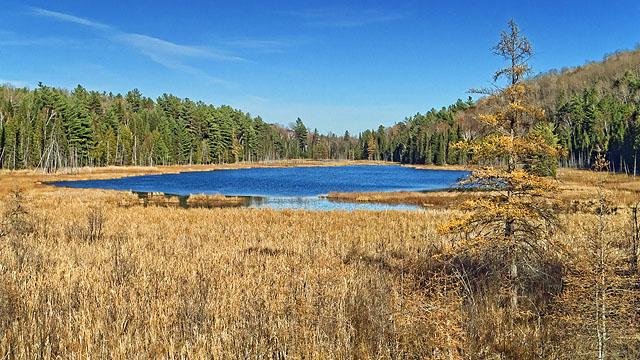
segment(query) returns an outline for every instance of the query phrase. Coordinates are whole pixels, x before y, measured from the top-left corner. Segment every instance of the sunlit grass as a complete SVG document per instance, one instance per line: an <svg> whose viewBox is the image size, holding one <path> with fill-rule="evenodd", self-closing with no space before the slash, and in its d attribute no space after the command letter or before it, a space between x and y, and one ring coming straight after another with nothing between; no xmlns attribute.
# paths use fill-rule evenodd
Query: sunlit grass
<svg viewBox="0 0 640 360"><path fill-rule="evenodd" d="M137 196L127 192L58 188L36 184L44 179L76 178L68 175L37 175L21 172L3 173L1 214L7 214L13 203L11 189L22 188L22 204L26 211L1 227L12 231L0 240L0 358L85 358L89 357L144 358L173 357L204 358L455 358L492 331L501 318L500 308L491 303L484 311L488 316L470 323L459 281L450 280L438 256L451 248L450 239L437 234L436 228L457 213L451 206L459 193L387 194L396 201L404 195L431 202L433 207L418 211L336 211L326 212L295 210L160 207L136 205ZM564 229L553 236L567 254L579 253L588 239L583 235L597 220L595 213L565 212L559 216ZM630 209L625 205L635 202L637 185L630 177L611 176L606 184L620 208L607 219L621 236L629 236ZM586 171L561 170L559 177L567 201L591 202L597 177ZM83 173L76 177L109 177L126 173L117 168L98 173ZM524 329L540 335L542 329Z"/></svg>
<svg viewBox="0 0 640 360"><path fill-rule="evenodd" d="M27 192L24 200L35 229L24 234L17 249L2 248L2 280L1 353L24 357L77 357L94 356L139 357L178 356L249 357L261 355L275 357L284 353L335 358L372 356L376 354L422 353L429 345L415 329L428 326L421 311L423 290L418 289L413 271L416 263L429 260L423 244L436 245L435 225L443 219L443 212L337 212L277 211L266 209L189 209L158 207L121 207L113 192L60 189L53 193ZM91 236L90 223L103 222L99 236Z"/></svg>

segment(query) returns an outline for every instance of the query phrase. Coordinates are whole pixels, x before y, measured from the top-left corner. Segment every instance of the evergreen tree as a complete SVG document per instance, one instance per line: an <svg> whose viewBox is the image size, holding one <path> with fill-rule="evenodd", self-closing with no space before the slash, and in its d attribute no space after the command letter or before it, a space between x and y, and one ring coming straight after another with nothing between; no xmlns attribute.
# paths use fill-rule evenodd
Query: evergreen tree
<svg viewBox="0 0 640 360"><path fill-rule="evenodd" d="M220 146L222 155L221 160L223 162L227 162L232 160L232 151L234 140L233 126L230 115L230 108L222 108L219 115L220 139Z"/></svg>
<svg viewBox="0 0 640 360"><path fill-rule="evenodd" d="M70 151L69 155L71 160L81 166L89 164L89 158L90 150L93 145L93 133L92 124L87 111L83 104L77 101L72 106L70 116L67 120L68 124L69 143Z"/></svg>
<svg viewBox="0 0 640 360"><path fill-rule="evenodd" d="M137 113L141 110L142 100L142 96L138 89L136 88L127 93L125 96L125 99L129 105L130 109L135 113Z"/></svg>
<svg viewBox="0 0 640 360"><path fill-rule="evenodd" d="M298 146L299 150L302 155L302 157L306 157L307 148L307 144L308 138L307 140L308 131L306 127L300 118L297 118L295 125L293 129L295 133L298 142Z"/></svg>

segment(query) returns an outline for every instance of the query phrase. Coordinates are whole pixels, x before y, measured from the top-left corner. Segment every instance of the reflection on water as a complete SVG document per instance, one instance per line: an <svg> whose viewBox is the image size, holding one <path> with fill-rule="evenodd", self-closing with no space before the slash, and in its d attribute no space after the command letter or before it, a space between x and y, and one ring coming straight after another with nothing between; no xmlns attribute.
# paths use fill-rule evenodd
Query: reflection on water
<svg viewBox="0 0 640 360"><path fill-rule="evenodd" d="M210 202L205 204L201 203L189 203L189 195L183 195L165 194L142 192L135 192L142 205L146 206L151 205L172 207L193 208L203 207L210 208L225 208L230 207L253 208L292 209L317 210L321 211L340 210L354 211L355 210L373 210L377 211L388 210L417 210L422 208L418 206L401 204L389 204L367 203L361 202L357 203L336 201L318 197L272 197L244 196L236 197L231 201Z"/></svg>
<svg viewBox="0 0 640 360"><path fill-rule="evenodd" d="M346 210L350 211L357 210L416 210L421 208L413 205L395 204L391 205L387 204L339 202L330 200L325 198L313 197L252 197L252 202L248 207L267 207L277 209L284 209L282 208L293 209L320 210L324 211L335 210Z"/></svg>

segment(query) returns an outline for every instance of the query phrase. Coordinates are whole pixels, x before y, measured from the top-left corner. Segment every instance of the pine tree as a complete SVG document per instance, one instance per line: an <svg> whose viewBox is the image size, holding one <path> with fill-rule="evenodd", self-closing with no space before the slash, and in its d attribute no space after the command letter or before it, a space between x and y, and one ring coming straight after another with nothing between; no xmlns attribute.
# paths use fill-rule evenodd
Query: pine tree
<svg viewBox="0 0 640 360"><path fill-rule="evenodd" d="M70 156L74 163L81 166L89 164L89 151L93 144L93 133L92 124L86 109L81 103L75 102L72 106L71 118L67 120L69 125L68 132L69 136Z"/></svg>
<svg viewBox="0 0 640 360"><path fill-rule="evenodd" d="M123 124L120 128L119 133L119 142L115 137L109 138L110 143L116 139L116 144L119 144L120 151L114 144L110 149L111 153L114 157L114 161L117 160L119 165L128 165L133 163L133 157L134 137L129 127Z"/></svg>
<svg viewBox="0 0 640 360"><path fill-rule="evenodd" d="M190 163L192 158L192 145L191 138L185 123L180 117L176 121L175 133L177 144L177 156L175 159L180 163Z"/></svg>
<svg viewBox="0 0 640 360"><path fill-rule="evenodd" d="M302 157L306 157L307 148L307 144L308 140L307 139L308 131L306 127L300 118L297 118L295 125L293 129L295 133L298 143L298 147L302 155Z"/></svg>
<svg viewBox="0 0 640 360"><path fill-rule="evenodd" d="M219 121L220 130L220 140L221 162L229 162L231 159L233 145L234 141L233 126L229 112L231 109L227 107L221 109Z"/></svg>
<svg viewBox="0 0 640 360"><path fill-rule="evenodd" d="M373 135L371 135L367 143L367 156L369 160L377 160L378 147L378 143Z"/></svg>
<svg viewBox="0 0 640 360"><path fill-rule="evenodd" d="M42 117L38 115L35 120L31 134L31 150L29 166L36 167L39 163L43 155L45 140L43 137L44 133L44 123Z"/></svg>
<svg viewBox="0 0 640 360"><path fill-rule="evenodd" d="M125 99L129 105L131 110L135 113L139 112L141 109L141 99L142 95L141 94L137 88L135 88L127 93L125 96Z"/></svg>

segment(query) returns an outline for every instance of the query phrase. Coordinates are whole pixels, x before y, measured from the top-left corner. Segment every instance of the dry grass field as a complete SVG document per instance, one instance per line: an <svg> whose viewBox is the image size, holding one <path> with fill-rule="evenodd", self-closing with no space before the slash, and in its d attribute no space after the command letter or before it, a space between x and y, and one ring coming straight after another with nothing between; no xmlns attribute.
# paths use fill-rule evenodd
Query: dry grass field
<svg viewBox="0 0 640 360"><path fill-rule="evenodd" d="M559 177L563 200L572 206L558 215L563 229L552 235L559 247L556 258L561 263L564 288L552 294L537 313L527 314L518 333L500 334L505 325L499 300L473 290L473 279L459 277L446 258L454 239L437 234L436 228L458 212L450 207L458 195L447 193L410 194L411 202L428 205L424 211L319 211L224 208L190 208L133 205L135 195L112 191L68 189L42 185L43 181L113 177L174 171L205 170L211 167L182 168L112 168L85 170L78 174L46 175L27 172L0 172L0 222L0 358L174 358L329 359L498 358L496 354L510 354L504 358L593 358L596 345L592 321L592 298L591 240L600 220L591 203L597 199L597 175L587 171L561 170ZM610 239L613 290L611 296L610 353L620 359L640 357L638 323L637 272L628 262L633 229L632 207L639 199L640 182L622 175L609 175L605 184L613 209L602 216ZM398 195L359 194L375 201L398 201Z"/></svg>

